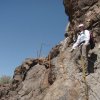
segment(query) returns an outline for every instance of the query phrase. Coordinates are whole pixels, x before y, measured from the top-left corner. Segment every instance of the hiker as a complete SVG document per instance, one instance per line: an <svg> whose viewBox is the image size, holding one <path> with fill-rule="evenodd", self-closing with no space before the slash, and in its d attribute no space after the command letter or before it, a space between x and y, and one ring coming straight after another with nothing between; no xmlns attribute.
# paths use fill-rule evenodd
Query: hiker
<svg viewBox="0 0 100 100"><path fill-rule="evenodd" d="M78 27L80 31L79 33L76 41L73 45L71 51L70 49L71 52L76 49L77 50L78 49L77 53L76 53L74 58L74 62L76 66L76 70L77 68L79 72L80 70L79 71L80 68L78 66L78 60L80 56L81 58L81 54L82 55L86 69L85 67L85 73L89 74L88 73L88 68L87 70L88 66L88 54L90 46L89 44L90 38L90 32L87 30L85 30L84 24L80 24Z"/></svg>

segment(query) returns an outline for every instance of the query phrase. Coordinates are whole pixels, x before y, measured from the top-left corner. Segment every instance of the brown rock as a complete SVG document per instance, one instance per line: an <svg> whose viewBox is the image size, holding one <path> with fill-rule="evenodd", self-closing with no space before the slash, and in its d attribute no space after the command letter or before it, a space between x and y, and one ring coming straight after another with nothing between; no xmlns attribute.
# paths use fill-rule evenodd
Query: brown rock
<svg viewBox="0 0 100 100"><path fill-rule="evenodd" d="M62 40L62 44L57 45L53 48L52 49L49 54L46 58L40 58L36 59L30 58L25 59L25 60L21 65L16 68L14 72L13 81L11 85L8 84L4 85L0 85L0 100L86 100L86 97L91 100L100 100L100 49L100 0L63 0L64 5L66 14L69 15L69 19L70 23L68 33L69 38L68 36L67 42ZM76 54L77 50L72 53L68 52L71 48L71 44L73 43L73 39L76 35L76 33L80 31L76 29L77 25L82 22L83 23L84 23L86 28L91 30L93 31L93 35L95 39L96 43L96 47L92 50L89 52L89 56L88 60L89 64L89 69L90 73L86 78L86 84L83 78L83 73L81 72L77 72L76 67L73 62L74 54ZM79 65L81 68L81 60L79 60ZM64 46L67 48L62 50ZM66 43L66 47L65 45L62 45Z"/></svg>

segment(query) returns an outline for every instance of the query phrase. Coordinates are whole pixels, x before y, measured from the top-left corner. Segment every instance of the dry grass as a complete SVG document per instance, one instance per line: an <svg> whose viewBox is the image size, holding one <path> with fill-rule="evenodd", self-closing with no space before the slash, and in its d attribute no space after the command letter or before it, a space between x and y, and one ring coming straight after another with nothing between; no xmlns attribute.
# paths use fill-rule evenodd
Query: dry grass
<svg viewBox="0 0 100 100"><path fill-rule="evenodd" d="M12 82L12 80L11 76L2 75L4 76L0 77L0 84L8 84Z"/></svg>

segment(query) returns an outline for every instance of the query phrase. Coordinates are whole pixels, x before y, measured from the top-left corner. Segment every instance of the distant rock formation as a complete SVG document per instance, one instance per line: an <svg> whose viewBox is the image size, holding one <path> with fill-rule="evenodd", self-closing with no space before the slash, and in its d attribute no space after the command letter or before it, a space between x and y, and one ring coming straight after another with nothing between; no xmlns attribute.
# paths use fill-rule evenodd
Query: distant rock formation
<svg viewBox="0 0 100 100"><path fill-rule="evenodd" d="M70 17L69 18L70 23L68 31L69 37L61 42L53 48L52 49L46 58L41 58L35 59L31 58L25 59L25 61L19 66L15 69L13 77L13 82L10 84L0 85L0 100L100 100L100 49L100 0L64 0L63 2L65 9L66 14ZM89 64L88 69L90 73L86 78L86 82L87 84L84 83L83 78L83 74L84 73L75 71L75 66L73 62L74 55L77 51L71 54L69 51L73 42L73 39L78 30L76 28L79 23L84 23L86 28L92 30L94 38L95 38L96 46L94 49L89 52L89 56L88 60ZM81 66L81 60L79 60L79 66Z"/></svg>

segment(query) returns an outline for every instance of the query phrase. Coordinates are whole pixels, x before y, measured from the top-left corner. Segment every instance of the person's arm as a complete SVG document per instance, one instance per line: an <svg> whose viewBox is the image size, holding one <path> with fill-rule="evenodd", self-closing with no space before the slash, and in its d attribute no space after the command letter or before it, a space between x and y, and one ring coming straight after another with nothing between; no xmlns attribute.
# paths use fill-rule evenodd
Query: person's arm
<svg viewBox="0 0 100 100"><path fill-rule="evenodd" d="M76 42L73 44L72 48L75 49L76 49L77 45L78 46L80 42L80 35L79 35Z"/></svg>
<svg viewBox="0 0 100 100"><path fill-rule="evenodd" d="M85 36L85 41L84 45L88 45L90 40L90 32L87 30L85 30L85 34L86 38Z"/></svg>
<svg viewBox="0 0 100 100"><path fill-rule="evenodd" d="M75 49L77 49L75 48L79 45L80 41L80 35L79 35L76 42L74 43L71 50L69 51L71 52Z"/></svg>

